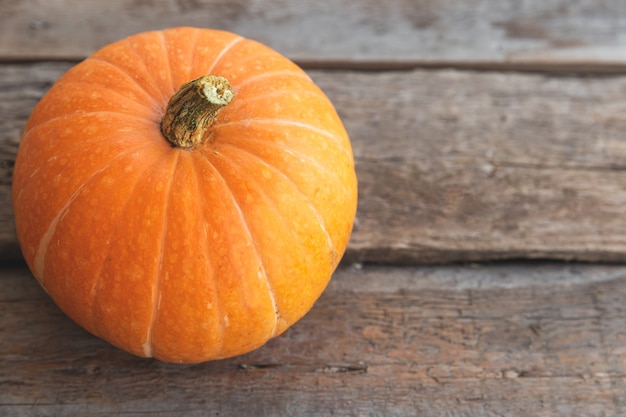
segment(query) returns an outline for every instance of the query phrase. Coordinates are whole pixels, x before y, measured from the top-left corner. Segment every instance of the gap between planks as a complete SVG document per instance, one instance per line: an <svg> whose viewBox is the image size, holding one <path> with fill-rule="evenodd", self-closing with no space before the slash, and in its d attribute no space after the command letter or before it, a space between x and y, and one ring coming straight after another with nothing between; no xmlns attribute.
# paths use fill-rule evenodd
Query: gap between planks
<svg viewBox="0 0 626 417"><path fill-rule="evenodd" d="M626 75L626 61L596 60L561 60L553 61L540 59L536 60L489 61L453 60L380 60L304 59L292 58L293 62L305 70L371 72L383 72L422 70L451 70L481 72L544 74L553 76L586 75L592 76L605 75ZM66 63L70 65L74 65L84 60L87 56L74 56L60 57L52 56L12 57L0 56L0 65L26 65L52 63Z"/></svg>

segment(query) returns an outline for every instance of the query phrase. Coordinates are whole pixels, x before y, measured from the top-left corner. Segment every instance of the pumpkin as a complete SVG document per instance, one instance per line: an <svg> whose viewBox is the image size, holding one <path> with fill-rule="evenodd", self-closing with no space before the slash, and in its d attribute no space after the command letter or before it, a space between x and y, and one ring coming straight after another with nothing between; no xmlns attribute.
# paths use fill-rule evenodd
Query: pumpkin
<svg viewBox="0 0 626 417"><path fill-rule="evenodd" d="M132 354L171 362L194 363L240 355L262 346L304 316L325 289L347 246L356 210L357 183L350 140L331 102L302 69L269 47L229 32L185 27L137 34L107 45L66 72L40 100L26 123L15 164L12 195L18 238L24 257L33 274L60 309L89 332Z"/></svg>

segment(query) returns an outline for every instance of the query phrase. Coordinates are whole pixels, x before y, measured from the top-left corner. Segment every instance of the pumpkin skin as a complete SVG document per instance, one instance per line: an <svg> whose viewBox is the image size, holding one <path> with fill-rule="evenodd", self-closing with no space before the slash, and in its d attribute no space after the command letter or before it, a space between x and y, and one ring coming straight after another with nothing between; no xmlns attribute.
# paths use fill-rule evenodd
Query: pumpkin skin
<svg viewBox="0 0 626 417"><path fill-rule="evenodd" d="M357 205L357 183L350 140L331 102L299 67L266 46L231 33L207 29L175 28L138 34L106 46L62 75L35 107L25 127L15 164L12 194L18 238L24 256L35 278L64 312L86 330L128 352L169 362L195 363L243 354L259 347L300 319L321 295L344 252L350 236ZM181 85L207 73L227 77L236 96L218 113L203 142L188 150L171 146L159 129L168 101Z"/></svg>

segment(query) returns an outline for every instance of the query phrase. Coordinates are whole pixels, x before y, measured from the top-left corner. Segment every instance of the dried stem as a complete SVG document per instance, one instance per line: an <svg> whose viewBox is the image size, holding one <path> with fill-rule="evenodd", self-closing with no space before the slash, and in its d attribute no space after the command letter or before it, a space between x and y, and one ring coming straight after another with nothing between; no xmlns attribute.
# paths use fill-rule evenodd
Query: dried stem
<svg viewBox="0 0 626 417"><path fill-rule="evenodd" d="M230 84L226 78L220 76L206 75L184 84L171 98L167 106L165 114L161 123L161 131L168 141L175 147L189 149L203 142L207 131L215 119L221 108L230 103L234 97Z"/></svg>

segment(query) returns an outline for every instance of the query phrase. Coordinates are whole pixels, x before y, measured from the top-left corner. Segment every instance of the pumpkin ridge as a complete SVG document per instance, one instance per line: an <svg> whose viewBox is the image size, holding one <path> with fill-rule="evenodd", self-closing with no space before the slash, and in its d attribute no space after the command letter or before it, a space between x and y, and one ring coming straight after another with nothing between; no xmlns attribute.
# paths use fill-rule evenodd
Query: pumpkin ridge
<svg viewBox="0 0 626 417"><path fill-rule="evenodd" d="M96 61L101 62L108 65L113 68L119 73L124 75L127 79L132 80L133 83L138 86L140 90L144 92L147 98L153 103L161 99L160 98L154 97L135 77L122 67L116 63L100 57L93 56L86 59L86 61ZM156 112L158 112L162 109L156 107L152 109Z"/></svg>
<svg viewBox="0 0 626 417"><path fill-rule="evenodd" d="M220 299L218 290L214 279L209 279L212 289L212 293L215 294L215 300L212 300L212 304L216 311L218 317L223 317L223 307ZM200 197L204 203L205 201L200 185L202 177L198 170L197 164L193 163L192 165L196 179L196 185L199 197L198 202L200 206ZM216 346L215 352L221 352L223 348L225 337L224 338L225 329L223 319L221 319L218 326L220 333L220 341L219 346ZM211 256L207 256L207 262L210 268L213 273L211 278L215 277L215 271L216 269ZM208 252L209 245L205 237L203 246ZM217 172L217 170L206 157L205 159L213 170Z"/></svg>
<svg viewBox="0 0 626 417"><path fill-rule="evenodd" d="M235 38L228 44L223 48L206 71L205 74L212 74L214 70L224 56L238 43L246 39L244 37L239 36Z"/></svg>
<svg viewBox="0 0 626 417"><path fill-rule="evenodd" d="M259 143L266 148L271 148L279 152L283 152L299 158L314 166L320 170L329 174L337 180L337 185L341 186L345 192L349 192L347 186L343 183L335 170L330 169L319 162L319 160L312 158L308 155L287 146L282 147L273 142L269 142L258 139L255 137L248 136L242 139L241 137L237 138L238 142L243 144L253 142ZM220 143L225 145L227 144L234 147L241 147L241 145L221 140ZM248 150L252 155L254 153Z"/></svg>
<svg viewBox="0 0 626 417"><path fill-rule="evenodd" d="M67 201L57 213L40 239L38 246L33 262L33 274L45 289L45 277L42 275L45 268L45 258L50 241L54 235L58 223L67 212L73 202L87 185L91 183L95 178L118 160L133 152L137 151L141 146L137 146L120 153L113 158L109 159L105 164L92 173L90 177L85 179L81 184L70 196Z"/></svg>
<svg viewBox="0 0 626 417"><path fill-rule="evenodd" d="M331 256L334 260L338 256L338 252L327 228L325 220L317 207L310 199L299 187L294 180L281 170L269 163L263 158L256 154L247 150L229 143L225 143L221 146L226 146L236 150L258 160L263 165L276 173L283 178L286 182L292 186L295 191L299 194L309 207L316 217L320 225L320 228L327 239L329 248L331 252ZM268 197L268 201L271 201L276 210L280 213L278 206L273 199ZM263 186L258 188L262 190ZM252 181L255 179L252 176Z"/></svg>
<svg viewBox="0 0 626 417"><path fill-rule="evenodd" d="M168 81L170 93L166 95L172 96L176 90L176 86L174 86L173 78L172 77L173 73L173 69L170 61L169 54L169 50L165 36L164 31L158 31L159 36L161 49L161 52L166 62L167 68L165 72L168 76Z"/></svg>
<svg viewBox="0 0 626 417"><path fill-rule="evenodd" d="M280 316L280 311L279 311L274 290L269 279L265 265L258 246L252 232L247 219L237 198L231 186L217 167L216 168L204 149L198 148L199 151L207 161L214 169L217 175L229 191L233 203L237 210L238 216L241 220L241 224L249 238L257 258L262 272L262 276L265 281L274 312L275 321L273 327L273 329L268 338L272 338L276 333Z"/></svg>
<svg viewBox="0 0 626 417"><path fill-rule="evenodd" d="M130 38L127 38L121 41L127 48L130 51L136 56L143 67L144 73L149 77L151 85L155 86L155 90L161 94L161 98L154 97L155 102L161 103L164 107L170 96L164 92L163 89L158 87L160 83L153 75L153 71L149 69L147 64L142 54L137 51Z"/></svg>
<svg viewBox="0 0 626 417"><path fill-rule="evenodd" d="M180 155L179 151L175 153L174 159L169 177L170 179L167 191L165 191L166 196L165 203L165 207L163 213L163 226L161 234L161 250L157 269L157 275L154 282L152 294L153 306L153 311L150 322L146 330L146 342L142 344L145 357L152 357L153 347L154 328L159 311L160 297L161 299L160 291L163 261L165 254L165 240L167 229L167 222L168 214L172 192L174 176Z"/></svg>
<svg viewBox="0 0 626 417"><path fill-rule="evenodd" d="M181 85L193 78L191 75L193 68L191 64L184 65L184 63L192 63L199 36L199 30L196 28L179 28L182 30L176 29L166 29L160 32L163 38L164 50L168 58L168 62L170 70L170 76L174 90L178 89ZM184 56L171 54L172 50L177 52L181 51L179 43L181 38L184 38Z"/></svg>
<svg viewBox="0 0 626 417"><path fill-rule="evenodd" d="M308 123L293 120L277 118L249 118L247 119L238 120L230 122L223 122L218 126L239 125L258 124L283 125L297 127L314 132L331 139L337 146L339 151L345 154L345 155L348 160L352 160L351 152L348 151L338 137L330 131L320 128Z"/></svg>
<svg viewBox="0 0 626 417"><path fill-rule="evenodd" d="M111 232L110 237L114 236L123 218L126 211L131 205L135 191L139 183L141 183L151 172L154 167L155 166L162 163L162 159L160 159L151 165L147 165L142 174L137 177L137 180L128 194L128 198L120 211L118 220L111 228ZM91 305L92 324L97 331L96 313L98 292L102 285L102 272L107 259L111 252L112 246L107 244L107 250L103 257L103 261L96 274L97 277L90 293L93 294Z"/></svg>
<svg viewBox="0 0 626 417"><path fill-rule="evenodd" d="M258 46L260 46L255 53L245 56L245 58L239 59L237 61L240 68L244 68L246 63L253 60L265 57L271 57L275 58L277 54L274 50L263 46L255 41L250 39L246 39L248 42L256 44Z"/></svg>
<svg viewBox="0 0 626 417"><path fill-rule="evenodd" d="M303 204L311 210L306 214L304 222L308 223L312 215L315 220L310 224L315 224L315 230L310 232L312 236L321 231L319 238L323 241L325 240L328 250L324 256L327 256L329 268L324 287L327 284L332 272L335 268L341 255L335 246L332 238L325 225L324 219L319 212L317 208L303 192L287 177L283 176L281 171L276 168L259 157L245 150L229 145L231 149L257 161L263 166L271 170L286 181L286 184L294 188L296 193L302 197L298 204ZM304 234L297 234L294 227L298 223L291 223L285 220L289 217L289 213L280 209L280 205L276 198L276 193L266 192L266 185L257 181L253 171L249 170L241 169L242 171L246 171L255 190L257 190L260 196L272 210L290 235L293 246L290 246L290 250L295 250L296 246L299 254L292 254L294 259L306 259L310 251L304 243L303 236L308 235L308 231ZM294 311L289 311L292 309L286 308L290 315L285 315L282 322L274 332L272 337L281 332L292 323L296 321L301 317L302 311L300 311L294 315ZM313 271L318 263L314 261L303 262L304 270ZM246 167L251 164L245 160L236 165ZM320 242L320 246L315 246L323 253L324 251ZM281 308L277 303L276 307L277 311ZM280 300L285 301L284 296ZM260 254L267 253L260 251ZM289 190L285 194L289 195ZM303 212L299 208L298 212ZM273 286L275 284L270 281ZM307 310L311 308L309 305Z"/></svg>
<svg viewBox="0 0 626 417"><path fill-rule="evenodd" d="M80 80L69 80L56 83L57 86L68 85L85 85L85 91L94 90L94 86L98 87L117 98L130 103L134 106L139 106L152 112L157 118L158 110L139 101L133 99L112 88L91 82ZM112 113L133 115L122 111L104 110L93 110L95 111L78 112L82 114L87 114L93 112L108 112ZM142 118L142 116L136 116L134 117Z"/></svg>
<svg viewBox="0 0 626 417"><path fill-rule="evenodd" d="M198 44L198 40L200 36L200 30L196 28L193 33L193 35L190 47L190 53L189 62L191 63L189 67L189 73L187 74L188 78L192 79L193 78L192 73L195 67L194 65L196 53L195 52L197 48Z"/></svg>
<svg viewBox="0 0 626 417"><path fill-rule="evenodd" d="M278 70L280 71L275 71L258 74L254 76L247 77L241 82L237 86L238 90L248 85L252 84L261 80L267 80L267 79L279 76L288 76L300 78L310 82L311 80L309 76L304 72L292 70ZM305 91L298 91L298 95L299 94ZM310 91L312 94L313 90Z"/></svg>
<svg viewBox="0 0 626 417"><path fill-rule="evenodd" d="M232 109L255 101L262 100L274 99L281 96L295 93L286 89L283 90L277 90L270 92L248 97L243 98L239 98L231 103L228 108ZM318 94L312 91L300 91L296 94L301 95L306 95L317 96ZM239 89L241 89L242 85L247 83L243 83L239 85Z"/></svg>
<svg viewBox="0 0 626 417"><path fill-rule="evenodd" d="M155 121L142 116L137 116L127 113L118 112L112 111L92 111L84 112L77 111L65 114L53 117L38 123L33 126L27 126L27 130L25 130L23 134L22 141L26 140L30 135L33 131L36 131L44 127L48 124L60 120L68 120L68 118L75 116L80 117L89 116L97 114L108 114L140 120L145 121L149 123L155 123ZM115 134L119 134L116 131Z"/></svg>
<svg viewBox="0 0 626 417"><path fill-rule="evenodd" d="M109 140L112 138L120 136L122 132L112 132L114 133L94 137L84 142L76 142L74 146L81 147L90 146L104 140ZM30 176L23 181L20 192L16 198L17 201L21 195L23 190L29 186L32 182L36 180L36 174L50 162L53 158L48 158L48 160L39 166L36 171L32 172ZM59 116L47 120L30 128L27 133L24 134L23 141L43 127L50 123L61 120L71 120L67 119L63 116ZM81 113L77 112L68 115L68 117L76 116L78 117L82 117L86 115L101 114L109 113L123 116L153 123L153 122L142 117L138 117L122 113L100 112ZM137 149L138 149L146 144L137 144ZM75 148L69 148L72 150Z"/></svg>
<svg viewBox="0 0 626 417"><path fill-rule="evenodd" d="M230 48L229 44L239 42L243 37L239 35L225 31L219 30L213 30L211 34L207 34L203 29L198 29L198 39L195 46L192 51L190 79L194 79L206 75L212 75L213 65L216 61L221 59L221 55L223 55L223 49ZM222 44L221 48L212 44L216 41ZM206 53L211 54L211 57L205 56Z"/></svg>

